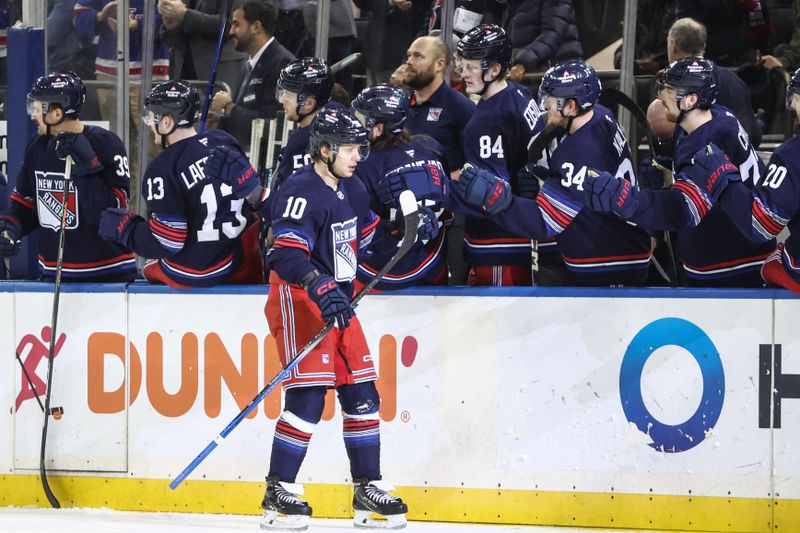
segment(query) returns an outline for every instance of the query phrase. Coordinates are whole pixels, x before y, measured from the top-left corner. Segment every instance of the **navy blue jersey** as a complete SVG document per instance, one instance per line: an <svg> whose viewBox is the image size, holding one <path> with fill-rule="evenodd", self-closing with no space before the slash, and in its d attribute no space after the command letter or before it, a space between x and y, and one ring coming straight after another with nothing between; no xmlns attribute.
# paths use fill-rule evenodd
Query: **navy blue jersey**
<svg viewBox="0 0 800 533"><path fill-rule="evenodd" d="M301 167L311 164L311 157L308 153L308 147L310 136L310 126L295 129L290 135L286 144L281 148L277 167L270 182L270 188L274 191L278 190L283 182L294 172Z"/></svg>
<svg viewBox="0 0 800 533"><path fill-rule="evenodd" d="M720 206L716 204L696 226L677 233L677 249L687 279L694 284L716 284L728 282L737 285L761 285L760 268L767 255L776 247L774 242L754 243L739 232L733 222ZM762 165L750 143L747 134L733 114L725 108L716 105L711 108L713 119L688 134L680 128L676 129L676 143L672 169L676 175L686 166L691 164L691 158L700 149L713 142L726 153L732 162L739 167L743 183L751 188L759 181L763 171Z"/></svg>
<svg viewBox="0 0 800 533"><path fill-rule="evenodd" d="M443 162L446 168L453 170L461 168L465 161L464 154L459 137L475 110L475 104L468 98L443 82L425 102L418 103L414 95L411 100L410 113L404 126L413 134L426 134L436 140L443 148Z"/></svg>
<svg viewBox="0 0 800 533"><path fill-rule="evenodd" d="M645 231L630 224L611 214L598 213L589 209L582 209L557 237L559 250L572 280L581 284L637 284L645 281L652 252L650 238ZM574 133L563 138L551 156L549 164L551 175L547 180L549 186L541 191L536 201L552 218L551 231L557 231L562 223L556 216L567 217L569 210L559 210L559 200L570 198L575 202L582 203L584 196L583 181L589 169L607 171L636 185L631 153L625 134L608 109L595 104L592 118Z"/></svg>
<svg viewBox="0 0 800 533"><path fill-rule="evenodd" d="M430 163L440 166L441 156L441 145L427 135L414 139L407 144L382 150L373 150L367 159L358 164L356 175L361 179L370 195L370 208L383 219L388 220L393 218L392 210L380 203L376 190L377 185L388 172L405 167L419 166ZM442 227L438 236L426 243L418 240L392 270L375 287L382 290L400 289L409 286L431 284L443 275L446 267L446 244L445 231ZM382 251L375 251L360 262L357 275L359 281L366 283L389 261L395 250L390 249ZM435 212L440 211L438 204L430 206Z"/></svg>
<svg viewBox="0 0 800 533"><path fill-rule="evenodd" d="M359 253L364 253L370 245L381 220L369 208L370 198L361 180L355 177L339 179L336 191L329 187L315 171L313 166L309 165L296 171L277 192L273 204L272 214L274 243L267 255L267 265L288 283L300 284L304 276L316 269L333 277L346 295L353 296L353 281L356 277Z"/></svg>
<svg viewBox="0 0 800 533"><path fill-rule="evenodd" d="M772 243L785 226L791 233L785 242L783 264L786 269L796 280L800 280L800 138L795 136L784 143L774 151L769 161L765 175L760 178L752 190L744 184L737 182L731 182L722 195L720 204L745 235L749 236L752 241Z"/></svg>
<svg viewBox="0 0 800 533"><path fill-rule="evenodd" d="M210 130L172 144L152 161L145 172L142 187L142 195L147 204L149 216L147 225L142 224L133 234L131 245L136 252L146 257L157 258L164 273L177 284L189 286L210 286L224 282L242 263L243 254L240 235L255 219L254 215L243 208L244 200L234 199L231 187L218 180L206 178L205 162L215 147L223 145L240 148L236 139L221 130Z"/></svg>
<svg viewBox="0 0 800 533"><path fill-rule="evenodd" d="M504 227L516 234L541 239L555 237L572 282L582 285L639 284L646 280L651 256L650 237L646 232L610 214L603 214L584 208L583 182L589 169L606 171L633 182L634 176L630 150L624 134L608 109L596 104L591 119L572 134L562 138L549 158L550 174L535 200L515 197L510 207L495 217Z"/></svg>
<svg viewBox="0 0 800 533"><path fill-rule="evenodd" d="M312 163L311 157L308 153L308 146L310 138L310 125L296 129L290 134L286 144L280 150L277 166L270 181L269 186L272 191L277 191L285 180L298 169ZM268 227L271 222L269 215L271 211L271 201L268 196L265 206L259 209L259 214ZM330 101L322 108L346 108L338 102Z"/></svg>
<svg viewBox="0 0 800 533"><path fill-rule="evenodd" d="M488 99L479 101L473 114L460 136L466 161L475 166L488 170L510 182L515 190L515 177L520 168L527 162L527 149L534 133L540 111L536 102L531 96L527 89L510 82L507 87ZM511 234L488 219L467 218L465 226L465 241L464 258L470 266L506 265L529 266L531 259L530 240Z"/></svg>
<svg viewBox="0 0 800 533"><path fill-rule="evenodd" d="M87 176L72 175L69 185L65 241L62 275L65 281L129 281L136 276L135 257L131 251L118 243L104 240L98 236L100 212L109 207L127 208L130 183L127 154L121 140L112 132L93 126L84 126L84 132L103 166L103 171ZM61 203L63 196L65 161L58 159L54 151L48 148L50 137L37 135L28 144L15 188L11 195L10 214L21 220L24 235L40 227L38 263L43 279L52 279L55 275L61 218Z"/></svg>

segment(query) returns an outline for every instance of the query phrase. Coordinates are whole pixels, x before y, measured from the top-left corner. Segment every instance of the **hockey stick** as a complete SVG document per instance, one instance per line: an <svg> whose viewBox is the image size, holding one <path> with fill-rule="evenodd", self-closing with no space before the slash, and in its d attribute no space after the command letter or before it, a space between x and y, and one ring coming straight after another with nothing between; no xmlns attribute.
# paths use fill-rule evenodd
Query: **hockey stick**
<svg viewBox="0 0 800 533"><path fill-rule="evenodd" d="M224 6L221 16L221 21L215 53L211 65L211 70L201 115L198 127L198 133L203 133L210 105L210 101L216 78L218 64L222 46L225 36L225 32L233 0L226 0Z"/></svg>
<svg viewBox="0 0 800 533"><path fill-rule="evenodd" d="M261 176L259 170L260 166L260 162L263 144L263 140L265 124L265 119L261 118L256 118L251 121L251 144L249 157L250 163L256 170L258 173L260 179Z"/></svg>
<svg viewBox="0 0 800 533"><path fill-rule="evenodd" d="M264 172L267 173L266 168L269 167L269 174L263 177L264 187L270 189L274 171L274 167L273 163L276 157L275 150L276 131L278 126L279 117L276 114L276 117L271 118L269 122L269 129L267 133L265 150L264 167Z"/></svg>
<svg viewBox="0 0 800 533"><path fill-rule="evenodd" d="M336 74L353 65L361 60L362 54L361 52L356 52L349 55L330 66L332 73Z"/></svg>
<svg viewBox="0 0 800 533"><path fill-rule="evenodd" d="M35 398L41 409L44 414L45 408L41 401L40 397L33 384L30 376L23 362L20 357L19 351L15 351L16 358L20 365L27 382L30 389L34 394Z"/></svg>
<svg viewBox="0 0 800 533"><path fill-rule="evenodd" d="M11 279L10 266L10 261L9 257L4 257L3 259L4 271L5 279ZM3 233L3 238L9 241L13 244L17 243L11 239L9 233L5 230Z"/></svg>
<svg viewBox="0 0 800 533"><path fill-rule="evenodd" d="M250 402L200 453L169 485L172 490L176 489L191 473L239 424L276 386L282 382L303 359L334 327L335 322L331 321L311 339L282 371L253 398ZM351 303L354 308L359 302L397 263L409 250L416 240L419 223L416 199L413 192L407 190L400 194L400 209L403 214L405 227L403 237L395 254L389 261L352 299Z"/></svg>
<svg viewBox="0 0 800 533"><path fill-rule="evenodd" d="M543 156L546 158L549 166L550 152L550 146L553 140L557 139L564 131L562 127L558 126L554 126L548 123L540 133L530 143L528 147L527 162L536 166ZM531 238L531 285L535 286L539 277L540 264L539 263L539 251L538 240Z"/></svg>
<svg viewBox="0 0 800 533"><path fill-rule="evenodd" d="M57 324L60 294L67 219L67 209L69 193L69 186L73 162L71 157L67 155L65 163L63 194L61 204L61 217L59 242L57 257L51 326L51 337L49 349L44 409L44 421L42 431L40 455L40 475L42 484L46 497L53 508L61 508L60 503L53 493L47 480L45 462L47 433L50 414L50 406L52 391L53 362L57 337Z"/></svg>

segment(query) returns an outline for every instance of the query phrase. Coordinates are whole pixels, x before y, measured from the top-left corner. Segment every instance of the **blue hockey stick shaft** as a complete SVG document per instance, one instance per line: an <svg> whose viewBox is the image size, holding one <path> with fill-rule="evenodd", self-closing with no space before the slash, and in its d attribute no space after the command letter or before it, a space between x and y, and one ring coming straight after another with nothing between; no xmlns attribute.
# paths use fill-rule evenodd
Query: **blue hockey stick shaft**
<svg viewBox="0 0 800 533"><path fill-rule="evenodd" d="M225 36L225 30L230 13L232 0L227 0L221 17L221 23L214 57L212 61L211 70L201 115L199 122L198 131L201 134L204 130L210 104L211 97L216 79L217 68L222 46Z"/></svg>
<svg viewBox="0 0 800 533"><path fill-rule="evenodd" d="M259 393L219 434L215 439L210 442L202 451L169 485L172 490L176 489L191 473L249 414L261 401L267 395L280 383L284 380L301 361L334 327L334 323L332 322L326 325L280 373L263 389Z"/></svg>

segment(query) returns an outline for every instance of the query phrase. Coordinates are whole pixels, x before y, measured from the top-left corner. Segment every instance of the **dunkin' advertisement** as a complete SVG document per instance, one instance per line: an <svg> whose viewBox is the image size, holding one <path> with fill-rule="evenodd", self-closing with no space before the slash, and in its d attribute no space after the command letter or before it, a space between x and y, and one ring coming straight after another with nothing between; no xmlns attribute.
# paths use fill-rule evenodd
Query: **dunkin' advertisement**
<svg viewBox="0 0 800 533"><path fill-rule="evenodd" d="M379 373L382 461L385 476L399 486L718 496L765 499L776 485L782 498L800 498L800 473L791 458L793 445L800 437L800 335L791 317L800 316L800 300L730 299L631 298L561 298L448 296L372 295L357 307ZM132 292L63 293L54 360L52 403L64 413L51 421L48 442L48 468L65 471L117 473L135 478L173 479L279 371L275 340L269 333L263 313L266 295L247 289L227 294ZM0 360L0 399L8 406L0 411L0 467L6 473L29 473L38 469L42 414L39 401L45 394L51 293L18 291L0 292L0 305L13 311L11 321L0 321L0 347L8 355ZM189 479L261 481L266 472L275 422L282 410L281 391L274 391L192 474ZM344 484L349 472L336 393L329 391L323 419L314 432L300 482Z"/></svg>

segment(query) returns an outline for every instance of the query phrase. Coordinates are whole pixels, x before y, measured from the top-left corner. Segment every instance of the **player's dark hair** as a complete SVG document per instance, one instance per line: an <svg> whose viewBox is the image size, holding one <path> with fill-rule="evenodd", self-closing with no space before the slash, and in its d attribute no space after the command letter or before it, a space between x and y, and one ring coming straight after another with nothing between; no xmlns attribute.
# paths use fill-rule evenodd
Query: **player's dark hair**
<svg viewBox="0 0 800 533"><path fill-rule="evenodd" d="M383 135L372 145L374 150L378 151L408 144L414 138L406 128L397 133L394 133L389 129L385 127Z"/></svg>
<svg viewBox="0 0 800 533"><path fill-rule="evenodd" d="M307 150L308 155L311 157L314 162L323 161L322 155L321 153L321 149L322 144L328 143L323 143L319 145L313 146L309 146Z"/></svg>
<svg viewBox="0 0 800 533"><path fill-rule="evenodd" d="M259 20L266 34L274 36L277 23L278 11L275 4L266 0L245 0L236 4L234 11L239 9L243 11L245 19L250 25Z"/></svg>

